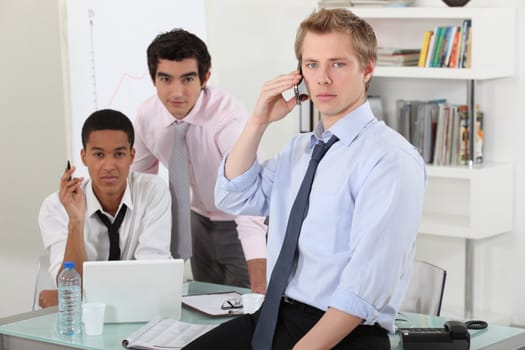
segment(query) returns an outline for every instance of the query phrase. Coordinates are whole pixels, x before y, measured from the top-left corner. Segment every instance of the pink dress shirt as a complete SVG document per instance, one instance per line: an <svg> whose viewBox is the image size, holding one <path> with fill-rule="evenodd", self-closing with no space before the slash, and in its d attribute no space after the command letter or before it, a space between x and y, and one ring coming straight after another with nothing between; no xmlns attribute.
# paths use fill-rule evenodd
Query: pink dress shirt
<svg viewBox="0 0 525 350"><path fill-rule="evenodd" d="M215 185L219 167L223 157L233 146L243 127L248 114L245 108L231 96L212 88L204 88L194 107L183 120L190 124L186 136L189 163L192 200L191 206L194 211L214 221L224 221L235 220L239 236L246 259L266 258L266 228L263 217L251 216L233 216L223 212L215 207L214 194ZM134 122L136 156L131 168L134 171L158 174L159 160L167 169L174 142L174 129L170 127L176 120L163 105L156 94L141 104Z"/></svg>

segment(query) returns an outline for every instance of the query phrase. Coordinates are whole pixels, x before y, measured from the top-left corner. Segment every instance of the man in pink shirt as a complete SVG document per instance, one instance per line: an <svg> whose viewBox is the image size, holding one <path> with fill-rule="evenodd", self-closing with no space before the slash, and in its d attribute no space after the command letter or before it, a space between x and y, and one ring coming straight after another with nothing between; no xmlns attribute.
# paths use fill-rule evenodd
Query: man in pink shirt
<svg viewBox="0 0 525 350"><path fill-rule="evenodd" d="M170 162L181 147L175 146L175 128L185 123L189 124L182 144L186 146L191 194L191 232L172 232L172 253L174 257L188 258L175 243L183 235L191 235L191 267L195 280L248 287L255 292L264 293L266 288L266 226L262 217L248 216L233 216L216 209L214 202L214 190L218 169L223 157L232 147L240 133L248 115L247 110L233 97L206 85L210 77L211 58L204 42L193 34L181 29L175 29L169 32L158 35L147 49L148 64L150 75L158 93L143 102L134 121L136 136L136 156L131 170L157 174L160 162L170 169L170 187L174 185L173 175L182 175L180 167L170 167ZM173 227L177 224L175 203Z"/></svg>

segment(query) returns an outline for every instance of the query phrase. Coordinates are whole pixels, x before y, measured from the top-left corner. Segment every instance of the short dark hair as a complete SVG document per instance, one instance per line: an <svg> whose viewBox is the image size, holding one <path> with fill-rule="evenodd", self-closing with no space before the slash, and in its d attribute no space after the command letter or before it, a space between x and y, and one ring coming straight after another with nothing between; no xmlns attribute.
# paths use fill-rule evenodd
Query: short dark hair
<svg viewBox="0 0 525 350"><path fill-rule="evenodd" d="M171 31L159 34L151 43L147 49L147 56L149 73L154 82L157 71L159 59L164 59L174 61L181 61L188 58L196 58L198 65L198 72L199 78L202 83L211 66L211 58L206 45L199 37L185 30L176 28Z"/></svg>
<svg viewBox="0 0 525 350"><path fill-rule="evenodd" d="M91 133L95 131L104 130L116 130L126 132L130 144L130 148L132 148L134 143L134 131L132 123L126 115L118 111L110 109L103 109L93 112L85 121L81 131L82 143L84 149Z"/></svg>

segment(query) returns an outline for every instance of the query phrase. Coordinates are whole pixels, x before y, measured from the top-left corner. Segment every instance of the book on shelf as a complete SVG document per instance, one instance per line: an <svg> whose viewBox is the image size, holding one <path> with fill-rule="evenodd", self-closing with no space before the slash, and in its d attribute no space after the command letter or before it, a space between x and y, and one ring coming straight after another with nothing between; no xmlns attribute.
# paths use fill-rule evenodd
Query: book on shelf
<svg viewBox="0 0 525 350"><path fill-rule="evenodd" d="M473 159L475 163L479 164L483 163L483 153L484 131L483 123L484 119L484 114L479 108L479 106L476 106L476 120L475 131L474 148L474 152Z"/></svg>
<svg viewBox="0 0 525 350"><path fill-rule="evenodd" d="M436 26L433 30L429 30L424 33L418 64L419 67L428 67L435 68L439 67L456 68L470 68L471 62L471 19L464 19L461 25L449 26Z"/></svg>
<svg viewBox="0 0 525 350"><path fill-rule="evenodd" d="M469 119L468 108L465 104L458 107L458 113L460 121L460 148L459 152L460 156L460 160L459 161L461 165L467 165L469 161L470 148L470 144L469 142L470 138L468 125L469 123Z"/></svg>
<svg viewBox="0 0 525 350"><path fill-rule="evenodd" d="M471 68L471 61L472 53L471 55L472 47L472 28L470 28L468 34L467 45L467 49L466 47L467 52L465 60L466 62L464 66L464 68Z"/></svg>
<svg viewBox="0 0 525 350"><path fill-rule="evenodd" d="M433 56L430 65L430 67L439 67L439 63L442 52L443 46L443 41L446 35L447 28L445 27L438 27L436 34L436 38L435 45L433 53Z"/></svg>
<svg viewBox="0 0 525 350"><path fill-rule="evenodd" d="M413 66L417 65L420 54L420 49L406 48L379 47L378 47L377 52L377 65L382 66Z"/></svg>
<svg viewBox="0 0 525 350"><path fill-rule="evenodd" d="M471 30L471 19L465 19L462 23L461 30L461 34L462 32L459 49L459 54L457 66L459 68L466 68L467 55L469 55L468 50L469 42L470 42L469 38Z"/></svg>
<svg viewBox="0 0 525 350"><path fill-rule="evenodd" d="M431 63L433 58L436 44L437 36L440 27L436 26L432 32L433 34L430 39L428 51L426 57L427 55L425 62L425 67L431 67Z"/></svg>
<svg viewBox="0 0 525 350"><path fill-rule="evenodd" d="M453 48L453 46L458 28L457 26L452 26L447 28L446 47L444 47L441 63L440 67L448 67Z"/></svg>
<svg viewBox="0 0 525 350"><path fill-rule="evenodd" d="M456 68L457 66L459 54L459 47L461 39L461 27L457 27L452 45L451 53L449 59L447 63L447 67L452 68Z"/></svg>
<svg viewBox="0 0 525 350"><path fill-rule="evenodd" d="M418 62L420 54L418 53L411 54L406 54L384 55L377 55L377 65L382 66L416 66Z"/></svg>
<svg viewBox="0 0 525 350"><path fill-rule="evenodd" d="M417 48L409 48L389 47L383 47L381 46L377 48L377 54L380 55L394 55L415 54L419 54L421 49Z"/></svg>
<svg viewBox="0 0 525 350"><path fill-rule="evenodd" d="M434 32L429 30L424 33L424 35L421 49L420 54L418 61L418 66L421 67L425 67L426 60L429 49L430 42Z"/></svg>
<svg viewBox="0 0 525 350"><path fill-rule="evenodd" d="M397 122L395 127L408 141L414 145L427 164L450 166L468 165L470 157L470 126L468 109L467 105L460 105L448 104L444 98L439 100L424 101L396 100L396 110ZM474 143L474 161L481 164L483 160L483 114L478 107L476 123L476 139Z"/></svg>

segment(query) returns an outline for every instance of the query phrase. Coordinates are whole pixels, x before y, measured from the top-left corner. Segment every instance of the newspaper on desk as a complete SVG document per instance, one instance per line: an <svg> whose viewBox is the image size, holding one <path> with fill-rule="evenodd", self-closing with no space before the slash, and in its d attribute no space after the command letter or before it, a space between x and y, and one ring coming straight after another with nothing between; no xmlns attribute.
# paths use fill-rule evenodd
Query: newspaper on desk
<svg viewBox="0 0 525 350"><path fill-rule="evenodd" d="M170 349L180 349L201 335L209 331L217 326L216 324L210 325L192 324L172 319L159 317L152 320L122 341L122 346L127 349L163 350Z"/></svg>

